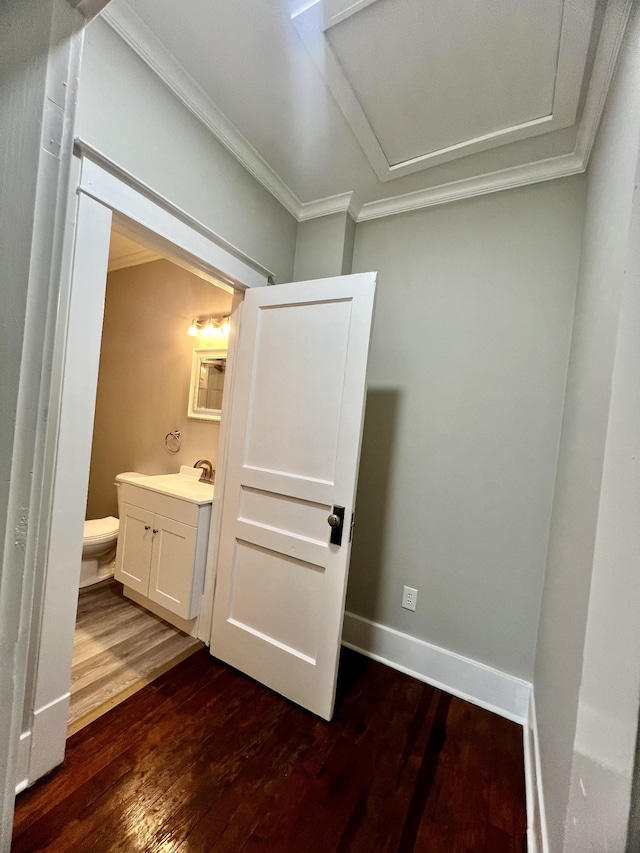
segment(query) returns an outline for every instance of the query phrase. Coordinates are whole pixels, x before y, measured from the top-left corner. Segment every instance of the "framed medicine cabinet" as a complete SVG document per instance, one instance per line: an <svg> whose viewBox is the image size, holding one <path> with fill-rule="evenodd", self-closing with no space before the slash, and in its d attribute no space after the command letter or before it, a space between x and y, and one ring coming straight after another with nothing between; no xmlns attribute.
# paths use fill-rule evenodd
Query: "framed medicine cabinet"
<svg viewBox="0 0 640 853"><path fill-rule="evenodd" d="M199 348L193 350L193 354L189 395L188 417L201 420L220 421L224 380L226 371L227 349Z"/></svg>

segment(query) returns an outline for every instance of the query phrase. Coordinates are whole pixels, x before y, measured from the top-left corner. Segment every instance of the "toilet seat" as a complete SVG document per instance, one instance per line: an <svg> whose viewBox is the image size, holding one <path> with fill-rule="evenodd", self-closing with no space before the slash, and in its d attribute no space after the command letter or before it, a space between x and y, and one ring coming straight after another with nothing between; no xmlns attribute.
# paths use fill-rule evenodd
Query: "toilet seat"
<svg viewBox="0 0 640 853"><path fill-rule="evenodd" d="M101 540L108 540L117 535L119 528L119 519L111 516L100 519L86 520L84 524L84 542L98 542Z"/></svg>

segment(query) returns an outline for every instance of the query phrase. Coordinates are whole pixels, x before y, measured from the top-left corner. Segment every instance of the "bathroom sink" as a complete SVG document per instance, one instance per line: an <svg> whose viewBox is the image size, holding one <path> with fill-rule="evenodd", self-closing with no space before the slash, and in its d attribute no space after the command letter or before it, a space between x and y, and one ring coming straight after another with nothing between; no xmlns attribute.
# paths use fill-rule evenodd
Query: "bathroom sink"
<svg viewBox="0 0 640 853"><path fill-rule="evenodd" d="M198 468L196 474L190 473L195 469L187 469L180 473L146 476L131 478L130 482L134 485L157 492L169 495L198 504L210 503L214 495L214 488L212 484L202 482L197 479L202 472Z"/></svg>

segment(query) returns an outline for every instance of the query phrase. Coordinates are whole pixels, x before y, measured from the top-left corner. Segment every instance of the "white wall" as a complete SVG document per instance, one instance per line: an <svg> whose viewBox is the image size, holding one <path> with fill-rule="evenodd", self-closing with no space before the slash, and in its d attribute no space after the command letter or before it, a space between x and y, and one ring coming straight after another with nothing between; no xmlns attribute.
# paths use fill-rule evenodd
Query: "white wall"
<svg viewBox="0 0 640 853"><path fill-rule="evenodd" d="M297 222L273 196L248 173L229 152L179 101L139 57L101 19L96 19L86 30L75 134L275 274L276 281L291 281L297 228Z"/></svg>
<svg viewBox="0 0 640 853"><path fill-rule="evenodd" d="M622 850L620 809L628 812L628 789L638 706L638 612L637 529L638 485L635 461L638 445L637 281L630 281L630 249L640 243L639 233L630 233L640 129L640 27L637 13L630 23L588 171L588 197L566 401L538 641L534 682L544 791L551 850ZM617 816L608 809L615 799ZM573 764L573 795L569 798Z"/></svg>
<svg viewBox="0 0 640 853"><path fill-rule="evenodd" d="M353 271L377 270L379 283L368 380L369 387L347 610L524 679L531 679L554 483L578 268L585 183L579 176L356 225ZM404 583L419 589L417 613L402 610L400 603Z"/></svg>

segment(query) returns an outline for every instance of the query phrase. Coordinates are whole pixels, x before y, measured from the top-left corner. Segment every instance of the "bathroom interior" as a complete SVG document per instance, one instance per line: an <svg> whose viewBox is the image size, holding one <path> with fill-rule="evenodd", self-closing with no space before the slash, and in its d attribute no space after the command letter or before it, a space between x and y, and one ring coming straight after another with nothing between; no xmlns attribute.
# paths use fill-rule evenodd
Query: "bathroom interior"
<svg viewBox="0 0 640 853"><path fill-rule="evenodd" d="M94 425L73 658L68 736L74 733L201 647L197 634L210 527L221 410L232 299L231 290L170 261L119 224L114 224L111 237Z"/></svg>

